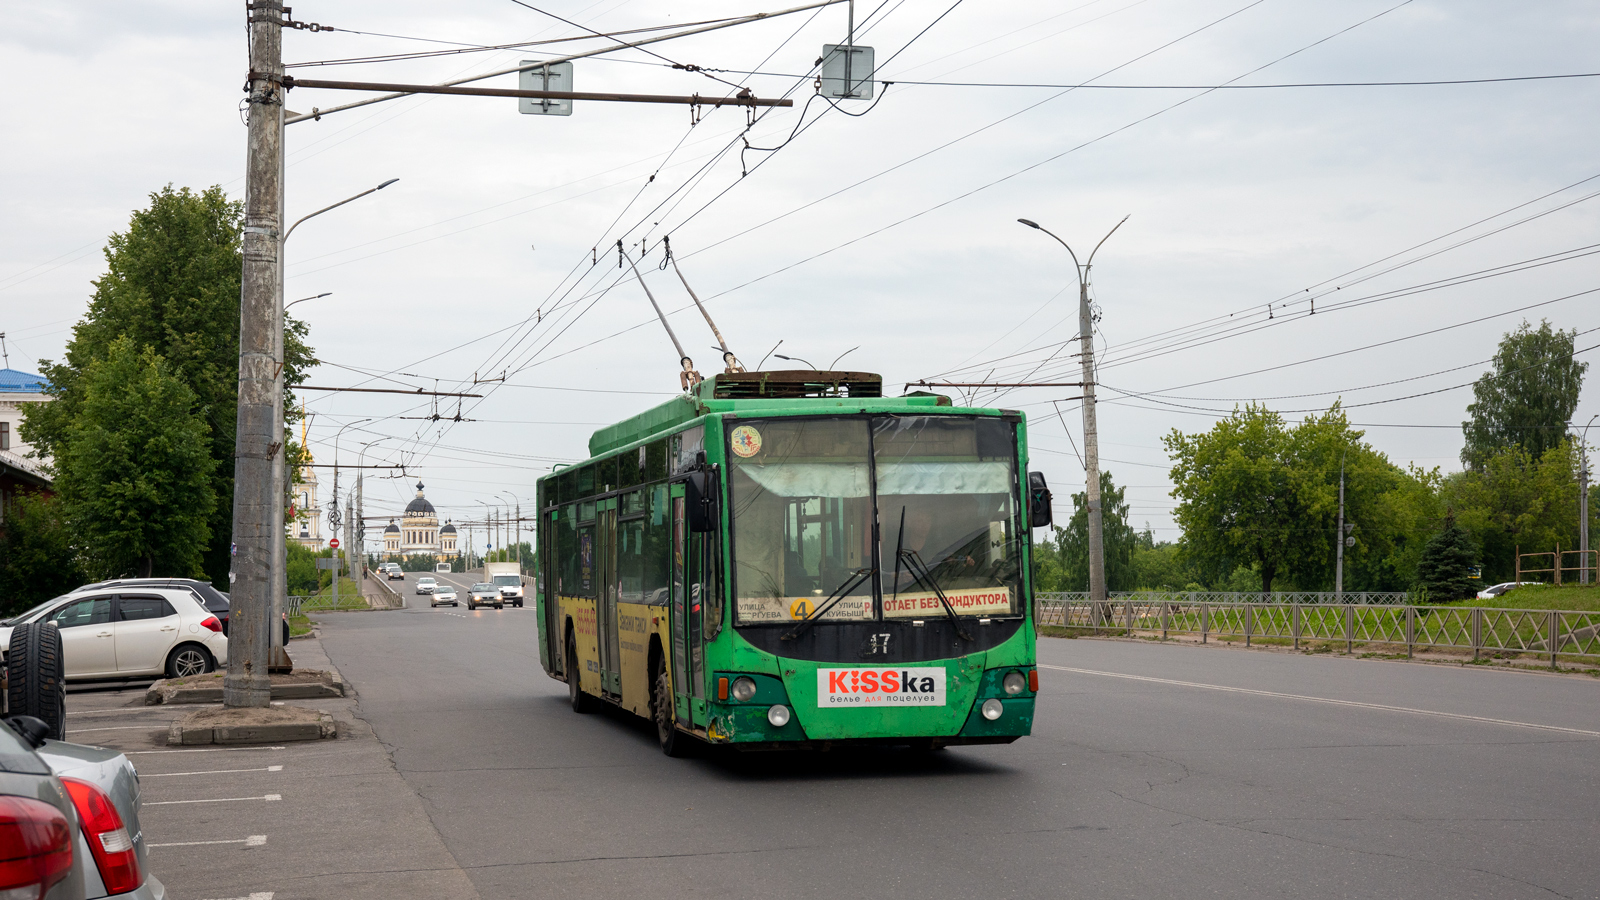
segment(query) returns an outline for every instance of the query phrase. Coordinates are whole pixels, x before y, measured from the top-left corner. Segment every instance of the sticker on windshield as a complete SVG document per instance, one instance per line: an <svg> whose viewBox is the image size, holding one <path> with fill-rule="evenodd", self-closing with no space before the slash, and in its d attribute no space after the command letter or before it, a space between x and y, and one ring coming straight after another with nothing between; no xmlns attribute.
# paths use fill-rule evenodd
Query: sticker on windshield
<svg viewBox="0 0 1600 900"><path fill-rule="evenodd" d="M832 708L858 706L945 706L945 669L941 667L913 667L909 668L874 668L818 669L818 708Z"/></svg>
<svg viewBox="0 0 1600 900"><path fill-rule="evenodd" d="M734 453L741 458L749 458L760 452L762 448L762 436L756 427L749 425L739 425L732 430L730 435L731 445Z"/></svg>
<svg viewBox="0 0 1600 900"><path fill-rule="evenodd" d="M1011 592L1007 587L979 589L954 589L945 592L945 599L957 615L1006 615L1012 612ZM934 592L903 592L896 595L885 595L883 603L883 615L887 618L931 618L945 615L944 606Z"/></svg>

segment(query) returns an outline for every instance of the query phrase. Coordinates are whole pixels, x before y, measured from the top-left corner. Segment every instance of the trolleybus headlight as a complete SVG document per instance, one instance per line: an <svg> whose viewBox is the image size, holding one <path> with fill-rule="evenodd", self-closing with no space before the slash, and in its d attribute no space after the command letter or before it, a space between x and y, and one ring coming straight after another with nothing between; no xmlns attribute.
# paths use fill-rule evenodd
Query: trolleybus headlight
<svg viewBox="0 0 1600 900"><path fill-rule="evenodd" d="M1004 676L1002 683L1005 693L1009 695L1016 695L1022 693L1026 687L1026 680L1020 672L1010 672Z"/></svg>
<svg viewBox="0 0 1600 900"><path fill-rule="evenodd" d="M1003 705L999 699L988 699L981 705L981 712L984 717L991 721L999 719L1003 713Z"/></svg>
<svg viewBox="0 0 1600 900"><path fill-rule="evenodd" d="M756 683L750 677L742 676L735 679L731 684L730 691L733 699L740 702L746 702L753 698L757 689Z"/></svg>
<svg viewBox="0 0 1600 900"><path fill-rule="evenodd" d="M790 711L786 706L779 704L769 708L767 715L769 722L775 727L783 727L790 721L791 715Z"/></svg>

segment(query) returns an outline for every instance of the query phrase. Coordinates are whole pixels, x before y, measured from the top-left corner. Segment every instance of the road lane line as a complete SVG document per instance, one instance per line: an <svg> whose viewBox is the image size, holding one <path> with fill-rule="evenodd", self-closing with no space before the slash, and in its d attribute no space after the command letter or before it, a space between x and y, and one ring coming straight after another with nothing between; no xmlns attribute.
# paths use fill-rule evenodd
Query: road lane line
<svg viewBox="0 0 1600 900"><path fill-rule="evenodd" d="M124 751L124 755L140 755L174 753L232 752L274 751L287 749L283 746L258 746L254 747L239 747L207 748L179 750Z"/></svg>
<svg viewBox="0 0 1600 900"><path fill-rule="evenodd" d="M1043 664L1038 664L1039 668L1107 677L1127 679L1185 687L1262 696L1394 712L1399 712L1483 723L1542 730L1600 738L1600 731L1589 730L1500 719L1356 701L1327 698L1152 677Z"/></svg>
<svg viewBox="0 0 1600 900"><path fill-rule="evenodd" d="M269 767L223 770L209 770L189 772L169 773L140 773L140 778L192 776L203 775L260 772L278 772L284 769L282 765L267 766Z"/></svg>
<svg viewBox="0 0 1600 900"><path fill-rule="evenodd" d="M247 897L225 898L225 900L273 900L276 892L251 892Z"/></svg>
<svg viewBox="0 0 1600 900"><path fill-rule="evenodd" d="M112 726L68 729L67 733L71 734L89 732L94 732L112 730L148 730L154 728L161 728L170 726L170 720L155 722L148 725L130 726Z"/></svg>
<svg viewBox="0 0 1600 900"><path fill-rule="evenodd" d="M281 801L281 794L268 794L261 796L242 797L171 801L145 802L141 806L174 805L225 802L258 801Z"/></svg>
<svg viewBox="0 0 1600 900"><path fill-rule="evenodd" d="M267 840L267 835L252 835L245 839L158 843L146 844L147 848L201 846L241 844L247 847L264 846Z"/></svg>

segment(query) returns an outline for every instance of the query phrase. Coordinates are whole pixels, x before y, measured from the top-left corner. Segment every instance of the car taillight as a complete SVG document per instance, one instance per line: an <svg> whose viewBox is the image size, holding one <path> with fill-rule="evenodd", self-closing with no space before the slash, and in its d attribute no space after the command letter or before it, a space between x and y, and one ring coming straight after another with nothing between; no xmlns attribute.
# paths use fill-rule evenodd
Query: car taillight
<svg viewBox="0 0 1600 900"><path fill-rule="evenodd" d="M58 809L39 800L15 796L0 796L0 897L39 900L70 873L72 862L72 842L69 823Z"/></svg>
<svg viewBox="0 0 1600 900"><path fill-rule="evenodd" d="M99 788L88 782L64 777L62 781L75 805L99 873L108 893L113 895L132 891L143 883L135 848L123 821L111 801Z"/></svg>
<svg viewBox="0 0 1600 900"><path fill-rule="evenodd" d="M221 622L214 616L209 616L199 624L203 627L217 633L222 633L223 629Z"/></svg>

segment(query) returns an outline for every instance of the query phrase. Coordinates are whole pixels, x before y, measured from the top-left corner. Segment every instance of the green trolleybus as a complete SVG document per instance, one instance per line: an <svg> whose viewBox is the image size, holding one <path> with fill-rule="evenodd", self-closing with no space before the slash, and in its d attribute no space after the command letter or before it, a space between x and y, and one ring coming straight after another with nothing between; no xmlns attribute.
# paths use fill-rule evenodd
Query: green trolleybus
<svg viewBox="0 0 1600 900"><path fill-rule="evenodd" d="M926 393L883 398L880 376L853 372L784 371L717 375L655 408L592 435L589 460L538 479L540 569L536 582L542 667L566 685L575 711L609 703L654 720L664 752L675 756L697 741L755 750L870 742L927 746L1010 742L1031 732L1037 685L1027 529L1049 524L1049 493L1040 474L1029 475L1024 416L1013 411L955 407L947 397Z"/></svg>

